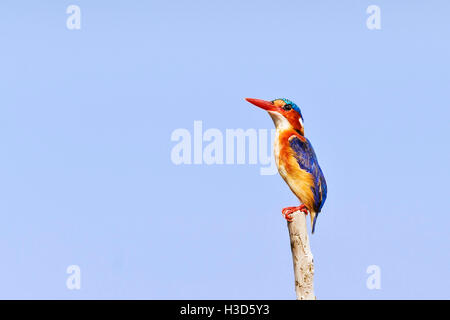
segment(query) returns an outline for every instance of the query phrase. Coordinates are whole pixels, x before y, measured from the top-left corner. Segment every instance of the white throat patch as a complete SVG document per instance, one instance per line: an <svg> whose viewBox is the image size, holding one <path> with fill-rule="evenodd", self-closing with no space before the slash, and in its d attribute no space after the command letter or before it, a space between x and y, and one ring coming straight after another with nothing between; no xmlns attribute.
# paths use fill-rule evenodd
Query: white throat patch
<svg viewBox="0 0 450 320"><path fill-rule="evenodd" d="M274 123L277 130L281 130L281 131L289 129L292 127L288 120L282 115L279 113L275 111L268 111L268 112L272 119Z"/></svg>

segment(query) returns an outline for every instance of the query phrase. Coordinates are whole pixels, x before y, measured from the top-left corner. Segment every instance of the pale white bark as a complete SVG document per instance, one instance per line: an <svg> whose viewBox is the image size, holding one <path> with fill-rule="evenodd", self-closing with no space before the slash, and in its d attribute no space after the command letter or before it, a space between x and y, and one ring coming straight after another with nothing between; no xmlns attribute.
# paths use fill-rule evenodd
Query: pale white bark
<svg viewBox="0 0 450 320"><path fill-rule="evenodd" d="M295 289L298 300L315 300L313 281L314 273L313 255L310 249L306 219L306 215L299 211L292 214L293 220L292 222L288 222L288 227L290 239L294 270L295 280Z"/></svg>

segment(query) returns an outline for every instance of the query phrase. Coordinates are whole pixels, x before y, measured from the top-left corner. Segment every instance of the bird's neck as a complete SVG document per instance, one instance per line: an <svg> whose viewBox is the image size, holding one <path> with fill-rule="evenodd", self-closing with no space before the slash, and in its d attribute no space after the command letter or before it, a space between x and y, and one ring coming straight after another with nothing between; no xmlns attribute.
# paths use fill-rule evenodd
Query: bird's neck
<svg viewBox="0 0 450 320"><path fill-rule="evenodd" d="M270 112L268 112L272 119L274 123L277 130L277 132L281 130L282 131L291 129L292 127L288 120L278 112L268 111Z"/></svg>
<svg viewBox="0 0 450 320"><path fill-rule="evenodd" d="M292 128L287 129L283 130L279 130L277 127L275 139L280 145L289 145L289 140L292 136L296 136L297 137L301 140L304 141L306 140L304 136L302 135L296 130Z"/></svg>
<svg viewBox="0 0 450 320"><path fill-rule="evenodd" d="M300 137L303 137L303 132L300 131L293 128L289 121L283 116L279 113L277 112L273 112L269 111L269 115L270 115L274 123L276 128L277 134L278 135L283 132L291 132L296 135Z"/></svg>

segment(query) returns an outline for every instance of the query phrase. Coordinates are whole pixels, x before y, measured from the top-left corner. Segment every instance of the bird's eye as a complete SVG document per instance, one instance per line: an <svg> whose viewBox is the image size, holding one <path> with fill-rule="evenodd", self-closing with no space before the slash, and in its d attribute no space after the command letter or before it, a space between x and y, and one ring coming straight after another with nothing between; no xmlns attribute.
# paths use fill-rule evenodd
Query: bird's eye
<svg viewBox="0 0 450 320"><path fill-rule="evenodd" d="M292 108L293 107L289 104L285 104L283 107L284 110L287 111L291 110Z"/></svg>

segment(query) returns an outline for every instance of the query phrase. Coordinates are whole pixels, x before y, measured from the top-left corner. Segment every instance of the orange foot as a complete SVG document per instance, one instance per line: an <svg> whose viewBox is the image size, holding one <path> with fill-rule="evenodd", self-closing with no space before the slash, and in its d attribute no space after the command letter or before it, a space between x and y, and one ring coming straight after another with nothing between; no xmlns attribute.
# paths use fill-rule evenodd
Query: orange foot
<svg viewBox="0 0 450 320"><path fill-rule="evenodd" d="M305 205L303 203L302 205L295 207L287 207L283 209L282 210L282 214L284 217L288 222L292 222L293 220L292 214L297 211L300 211L306 214L307 216L308 212L308 211Z"/></svg>

